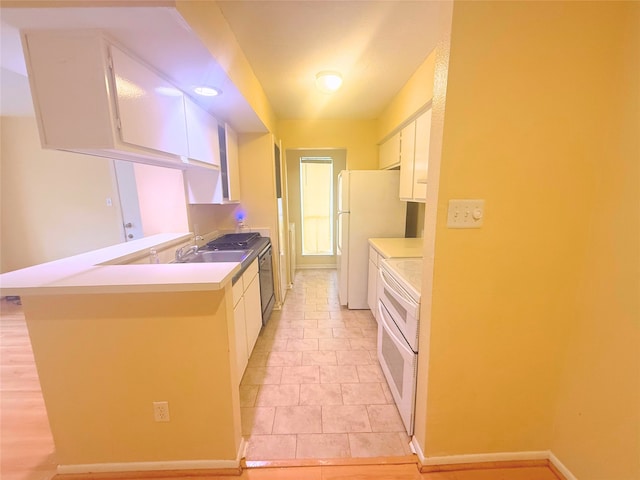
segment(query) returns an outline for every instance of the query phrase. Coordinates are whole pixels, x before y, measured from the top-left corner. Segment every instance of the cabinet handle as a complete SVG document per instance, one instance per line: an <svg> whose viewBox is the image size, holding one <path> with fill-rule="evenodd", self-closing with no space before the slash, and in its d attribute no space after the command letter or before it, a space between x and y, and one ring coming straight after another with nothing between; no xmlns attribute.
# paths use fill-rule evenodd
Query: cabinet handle
<svg viewBox="0 0 640 480"><path fill-rule="evenodd" d="M129 222L124 225L126 229L127 228L132 228L133 226L134 225L130 222Z"/></svg>

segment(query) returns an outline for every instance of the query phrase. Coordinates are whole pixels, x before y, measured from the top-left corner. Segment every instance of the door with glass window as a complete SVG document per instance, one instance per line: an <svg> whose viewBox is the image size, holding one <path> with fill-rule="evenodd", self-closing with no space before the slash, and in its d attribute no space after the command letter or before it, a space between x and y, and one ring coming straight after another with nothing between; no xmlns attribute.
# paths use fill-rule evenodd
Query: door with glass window
<svg viewBox="0 0 640 480"><path fill-rule="evenodd" d="M300 157L300 179L302 238L302 255L320 255L327 256L334 255L333 200L333 161L331 157Z"/></svg>

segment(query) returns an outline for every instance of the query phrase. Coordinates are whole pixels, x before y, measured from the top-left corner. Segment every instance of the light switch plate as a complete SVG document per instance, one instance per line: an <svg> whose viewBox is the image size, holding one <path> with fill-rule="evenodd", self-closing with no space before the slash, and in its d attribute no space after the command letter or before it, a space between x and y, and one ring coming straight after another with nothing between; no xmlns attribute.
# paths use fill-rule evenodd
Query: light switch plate
<svg viewBox="0 0 640 480"><path fill-rule="evenodd" d="M484 211L484 200L452 199L449 202L447 224L447 228L479 228L483 225Z"/></svg>

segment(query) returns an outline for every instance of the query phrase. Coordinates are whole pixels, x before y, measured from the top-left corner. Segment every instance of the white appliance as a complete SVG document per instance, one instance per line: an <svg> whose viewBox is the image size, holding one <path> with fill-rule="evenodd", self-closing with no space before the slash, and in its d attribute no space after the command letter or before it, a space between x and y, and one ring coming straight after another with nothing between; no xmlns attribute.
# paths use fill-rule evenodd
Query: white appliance
<svg viewBox="0 0 640 480"><path fill-rule="evenodd" d="M404 237L406 220L406 202L399 201L399 171L371 170L346 170L339 173L338 178L337 248L337 261L340 304L351 309L368 309L367 295L368 279L368 239L374 237Z"/></svg>
<svg viewBox="0 0 640 480"><path fill-rule="evenodd" d="M414 429L415 399L416 392L419 326L421 273L423 263L421 258L404 258L400 259L383 259L380 263L378 289L378 340L377 349L379 362L408 434L412 436Z"/></svg>

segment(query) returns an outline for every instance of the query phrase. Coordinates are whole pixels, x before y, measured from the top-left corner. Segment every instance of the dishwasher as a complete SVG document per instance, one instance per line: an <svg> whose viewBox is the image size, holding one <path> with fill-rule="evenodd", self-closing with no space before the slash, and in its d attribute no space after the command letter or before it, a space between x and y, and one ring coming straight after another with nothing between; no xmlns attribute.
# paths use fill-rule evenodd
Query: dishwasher
<svg viewBox="0 0 640 480"><path fill-rule="evenodd" d="M267 246L258 254L260 290L262 313L262 322L265 326L272 312L275 303L273 270L272 263L272 246L270 241Z"/></svg>

